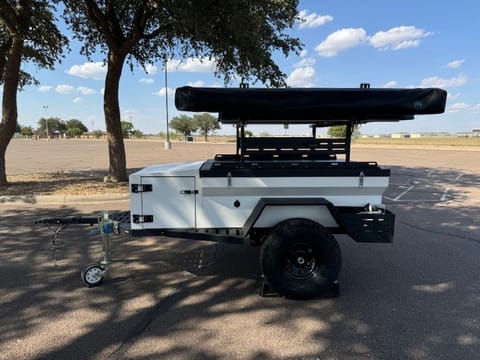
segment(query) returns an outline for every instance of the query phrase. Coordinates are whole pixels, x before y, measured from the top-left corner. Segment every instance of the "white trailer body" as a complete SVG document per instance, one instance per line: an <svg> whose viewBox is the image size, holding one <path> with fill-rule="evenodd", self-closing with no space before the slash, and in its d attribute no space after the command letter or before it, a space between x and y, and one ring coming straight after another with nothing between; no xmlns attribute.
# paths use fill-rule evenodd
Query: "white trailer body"
<svg viewBox="0 0 480 360"><path fill-rule="evenodd" d="M243 228L252 212L262 198L300 199L305 198L325 199L337 207L346 207L363 208L368 205L376 209L383 209L382 195L388 186L389 176L364 176L360 170L357 176L329 177L236 177L232 176L218 177L201 177L199 172L204 162L157 165L144 168L130 176L130 186L138 191L131 193L131 202L132 230L175 229L191 230L210 229ZM293 216L310 219L330 228L337 228L339 225L324 205L315 205L297 206L293 209L289 204L281 206L271 206L266 208L254 224L254 228L267 228Z"/></svg>

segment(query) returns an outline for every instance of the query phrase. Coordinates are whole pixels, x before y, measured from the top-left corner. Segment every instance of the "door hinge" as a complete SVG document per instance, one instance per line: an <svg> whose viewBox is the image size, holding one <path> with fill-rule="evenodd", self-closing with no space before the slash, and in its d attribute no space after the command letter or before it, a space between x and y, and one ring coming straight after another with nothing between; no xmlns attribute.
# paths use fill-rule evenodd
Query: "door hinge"
<svg viewBox="0 0 480 360"><path fill-rule="evenodd" d="M364 185L364 181L365 175L363 171L361 171L359 175L359 180L358 178L359 183L358 185L359 187L363 187Z"/></svg>
<svg viewBox="0 0 480 360"><path fill-rule="evenodd" d="M133 223L137 224L144 223L152 223L153 221L153 215L132 215L132 219Z"/></svg>
<svg viewBox="0 0 480 360"><path fill-rule="evenodd" d="M131 192L133 193L152 192L152 184L131 184Z"/></svg>

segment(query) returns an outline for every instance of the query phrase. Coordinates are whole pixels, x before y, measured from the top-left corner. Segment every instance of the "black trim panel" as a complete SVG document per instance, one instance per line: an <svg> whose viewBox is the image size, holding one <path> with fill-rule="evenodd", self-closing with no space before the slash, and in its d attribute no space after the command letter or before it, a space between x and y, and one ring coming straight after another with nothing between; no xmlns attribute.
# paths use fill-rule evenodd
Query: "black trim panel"
<svg viewBox="0 0 480 360"><path fill-rule="evenodd" d="M229 175L233 177L346 177L359 176L362 172L364 176L379 177L386 177L390 176L390 170L380 168L376 162L341 162L303 161L239 161L207 160L202 165L199 172L200 177L225 177Z"/></svg>
<svg viewBox="0 0 480 360"><path fill-rule="evenodd" d="M242 236L241 229L234 228L230 229L157 229L153 229L131 230L131 235L135 237L148 236L161 236L204 241L221 242L235 244L242 244L244 241L244 237ZM233 234L228 236L227 232Z"/></svg>
<svg viewBox="0 0 480 360"><path fill-rule="evenodd" d="M249 234L255 224L263 211L267 206L286 206L284 205L293 206L326 206L330 211L335 220L336 220L334 213L332 212L333 204L329 201L323 198L260 198L257 204L246 221L242 229L245 236Z"/></svg>

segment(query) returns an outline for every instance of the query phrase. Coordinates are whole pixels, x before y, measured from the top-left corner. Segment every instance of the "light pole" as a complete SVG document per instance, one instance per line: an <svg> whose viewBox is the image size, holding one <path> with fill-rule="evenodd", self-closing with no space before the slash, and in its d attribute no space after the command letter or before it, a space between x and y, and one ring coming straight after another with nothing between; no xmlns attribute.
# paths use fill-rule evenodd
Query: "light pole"
<svg viewBox="0 0 480 360"><path fill-rule="evenodd" d="M169 135L169 124L168 103L168 94L167 65L167 59L165 56L164 64L165 84L165 94L166 104L165 102L166 108L166 140L164 146L166 150L170 150L171 149L171 145Z"/></svg>
<svg viewBox="0 0 480 360"><path fill-rule="evenodd" d="M43 107L45 111L45 117L46 129L46 133L47 141L49 140L49 136L48 123L48 106L46 106L44 105Z"/></svg>

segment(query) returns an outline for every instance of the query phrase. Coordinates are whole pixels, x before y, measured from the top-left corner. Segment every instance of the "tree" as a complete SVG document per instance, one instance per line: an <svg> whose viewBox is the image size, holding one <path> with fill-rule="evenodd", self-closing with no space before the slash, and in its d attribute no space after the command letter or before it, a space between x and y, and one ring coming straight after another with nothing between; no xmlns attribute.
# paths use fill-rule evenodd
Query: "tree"
<svg viewBox="0 0 480 360"><path fill-rule="evenodd" d="M336 126L332 126L328 129L327 134L331 137L342 138L346 137L347 126L343 125L338 125ZM352 139L356 139L360 136L359 125L354 125L353 129L352 138Z"/></svg>
<svg viewBox="0 0 480 360"><path fill-rule="evenodd" d="M170 122L170 128L174 129L174 130L183 134L185 138L190 135L198 129L198 125L193 118L186 115L183 115L172 118Z"/></svg>
<svg viewBox="0 0 480 360"><path fill-rule="evenodd" d="M81 131L80 135L88 131L88 129L80 120L76 119L69 119L71 120L67 120L66 123L67 131L70 129L77 129L81 130Z"/></svg>
<svg viewBox="0 0 480 360"><path fill-rule="evenodd" d="M226 82L237 76L247 80L252 77L272 86L285 85L285 76L271 58L274 51L281 51L286 57L291 51L299 52L302 47L299 40L286 34L285 30L291 28L297 19L297 8L298 0L288 0L220 1L216 0L178 1L157 0L143 1L111 0L96 1L92 0L64 0L65 5L64 18L76 38L84 44L80 51L90 59L92 54L100 52L104 55L107 66L104 96L104 107L107 136L109 147L109 175L112 180L127 180L125 150L122 134L118 93L122 70L125 62L133 69L133 64L137 63L142 66L159 61L163 62L177 55L181 58L194 57L208 59L216 59L216 75L223 75Z"/></svg>
<svg viewBox="0 0 480 360"><path fill-rule="evenodd" d="M66 133L68 128L66 123L59 118L57 117L52 117L46 118L48 119L42 117L38 122L38 128L41 132L47 136L47 122L48 124L48 135L49 137L56 133L62 134Z"/></svg>
<svg viewBox="0 0 480 360"><path fill-rule="evenodd" d="M67 126L67 130L66 132L67 136L74 137L81 136L83 133L88 131L88 129L80 120L76 119L71 119L66 121L65 125Z"/></svg>
<svg viewBox="0 0 480 360"><path fill-rule="evenodd" d="M327 134L331 137L338 138L342 138L346 137L346 126L344 125L335 125L337 126L332 126L328 128Z"/></svg>
<svg viewBox="0 0 480 360"><path fill-rule="evenodd" d="M138 129L134 129L132 132L132 137L137 138L142 138L144 135L142 131Z"/></svg>
<svg viewBox="0 0 480 360"><path fill-rule="evenodd" d="M2 110L2 118L0 124L0 185L7 185L5 161L5 156L8 145L15 132L17 121L17 91L27 84L38 83L31 75L21 70L21 63L30 62L40 68L53 69L55 62L60 61L63 50L68 43L68 39L60 33L55 24L53 1L41 0L0 0L0 83L3 83Z"/></svg>
<svg viewBox="0 0 480 360"><path fill-rule="evenodd" d="M24 126L26 127L21 127L21 129L20 133L25 137L31 137L33 134L33 130L31 126Z"/></svg>
<svg viewBox="0 0 480 360"><path fill-rule="evenodd" d="M218 120L215 117L208 113L201 113L203 114L195 115L194 114L193 119L196 123L200 132L204 137L206 142L207 142L207 138L209 133L213 130L219 129L220 127Z"/></svg>
<svg viewBox="0 0 480 360"><path fill-rule="evenodd" d="M130 122L125 121L121 121L121 125L122 133L124 138L126 137L128 138L132 132L134 128L133 124Z"/></svg>

